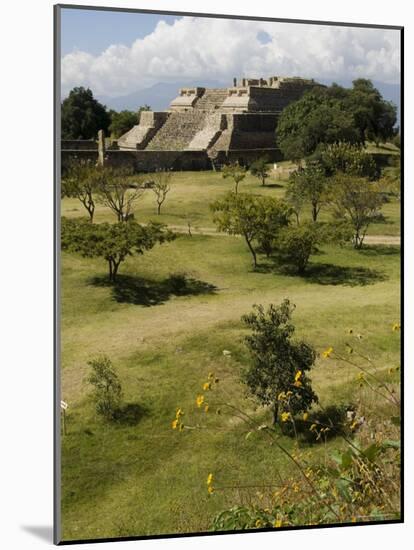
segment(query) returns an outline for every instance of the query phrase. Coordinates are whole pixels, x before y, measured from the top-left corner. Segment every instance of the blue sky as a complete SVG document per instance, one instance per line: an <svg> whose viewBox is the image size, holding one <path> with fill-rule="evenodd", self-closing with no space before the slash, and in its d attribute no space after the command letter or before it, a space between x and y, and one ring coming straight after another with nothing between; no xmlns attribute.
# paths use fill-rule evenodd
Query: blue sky
<svg viewBox="0 0 414 550"><path fill-rule="evenodd" d="M233 77L300 76L328 81L348 82L361 77L393 85L399 83L400 50L399 31L387 29L372 29L303 24L195 17L179 17L128 12L70 9L63 8L62 13L62 91L63 97L73 86L89 86L97 96L124 96L160 83L212 81L231 83Z"/></svg>
<svg viewBox="0 0 414 550"><path fill-rule="evenodd" d="M149 14L73 9L62 9L61 26L61 42L62 56L76 50L82 50L96 55L100 53L112 44L121 44L130 45L138 38L142 38L153 31L158 21L163 20L171 22L179 18L172 16L162 16Z"/></svg>

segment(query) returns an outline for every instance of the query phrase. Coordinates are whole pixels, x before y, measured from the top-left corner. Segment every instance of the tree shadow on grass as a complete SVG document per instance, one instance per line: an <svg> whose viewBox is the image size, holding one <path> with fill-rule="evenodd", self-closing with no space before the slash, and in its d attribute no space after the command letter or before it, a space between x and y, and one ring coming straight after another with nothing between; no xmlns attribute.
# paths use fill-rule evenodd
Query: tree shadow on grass
<svg viewBox="0 0 414 550"><path fill-rule="evenodd" d="M122 405L113 412L113 422L124 425L131 426L138 424L142 417L146 415L148 411L143 407L136 403L127 403Z"/></svg>
<svg viewBox="0 0 414 550"><path fill-rule="evenodd" d="M306 421L300 418L295 420L294 426L291 422L282 424L282 433L291 437L297 436L300 440L310 444L317 444L322 443L337 436L348 432L347 423L347 414L348 410L352 410L352 406L340 405L332 405L309 413Z"/></svg>
<svg viewBox="0 0 414 550"><path fill-rule="evenodd" d="M383 245L380 244L376 245L364 245L364 247L358 250L358 253L364 256L389 256L400 255L401 251L400 250L400 245Z"/></svg>
<svg viewBox="0 0 414 550"><path fill-rule="evenodd" d="M117 280L112 284L107 278L102 276L92 278L90 282L93 286L104 287L111 287L113 298L119 303L127 303L149 307L150 306L159 305L164 303L173 296L184 296L214 294L217 289L214 285L189 277L185 275L178 274L173 275L162 281L156 281L128 275L118 275Z"/></svg>
<svg viewBox="0 0 414 550"><path fill-rule="evenodd" d="M282 264L281 259L273 258L271 262L260 264L255 268L255 272L262 273L272 273L301 278L303 280L310 283L324 285L331 285L335 286L339 285L348 286L364 286L387 280L387 277L381 272L360 266L350 267L352 266L342 266L326 263L320 263L308 264L304 273L298 273L296 266Z"/></svg>
<svg viewBox="0 0 414 550"><path fill-rule="evenodd" d="M335 286L339 285L348 286L365 286L384 281L388 278L383 273L376 270L359 266L341 266L325 263L320 263L316 264L309 264L305 272L301 277L306 281L322 285L331 285Z"/></svg>

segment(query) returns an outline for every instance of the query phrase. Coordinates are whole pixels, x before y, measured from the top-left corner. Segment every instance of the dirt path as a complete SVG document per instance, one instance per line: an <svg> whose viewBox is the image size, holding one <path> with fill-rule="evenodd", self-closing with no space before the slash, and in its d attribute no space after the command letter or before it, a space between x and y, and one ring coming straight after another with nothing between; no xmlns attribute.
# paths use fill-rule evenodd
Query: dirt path
<svg viewBox="0 0 414 550"><path fill-rule="evenodd" d="M367 235L365 238L364 242L367 244L379 245L398 245L398 247L401 243L401 239L400 236L378 235Z"/></svg>

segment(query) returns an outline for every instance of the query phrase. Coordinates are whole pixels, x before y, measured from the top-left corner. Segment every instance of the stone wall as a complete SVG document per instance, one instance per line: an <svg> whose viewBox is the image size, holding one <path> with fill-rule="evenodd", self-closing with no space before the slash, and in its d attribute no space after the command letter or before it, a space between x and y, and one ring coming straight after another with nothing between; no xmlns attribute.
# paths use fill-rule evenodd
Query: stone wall
<svg viewBox="0 0 414 550"><path fill-rule="evenodd" d="M121 150L107 150L105 153L105 165L117 167L124 166L132 167L137 172L151 172L162 169L178 171L185 170L207 170L212 168L211 160L205 151L160 151L138 150L133 151ZM76 150L65 150L61 152L62 171L64 171L71 161L79 161L84 162L88 161L95 164L98 162L98 151Z"/></svg>
<svg viewBox="0 0 414 550"><path fill-rule="evenodd" d="M97 141L93 140L61 140L61 150L98 150L98 145Z"/></svg>

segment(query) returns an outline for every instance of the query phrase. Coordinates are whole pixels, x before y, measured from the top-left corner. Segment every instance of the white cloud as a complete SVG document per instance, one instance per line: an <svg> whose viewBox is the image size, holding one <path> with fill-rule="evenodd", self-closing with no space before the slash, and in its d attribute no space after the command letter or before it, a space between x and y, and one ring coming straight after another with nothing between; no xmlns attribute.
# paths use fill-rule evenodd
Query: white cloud
<svg viewBox="0 0 414 550"><path fill-rule="evenodd" d="M127 94L147 87L159 82L211 79L231 82L232 77L284 75L331 79L349 79L364 77L389 83L399 83L399 70L400 56L398 31L379 29L371 29L204 18L184 17L170 25L163 21L159 22L152 33L136 41L129 47L122 45L112 45L97 56L81 51L75 51L62 57L62 91L64 95L74 86L88 86L98 95L118 96ZM272 40L263 41L263 31Z"/></svg>

